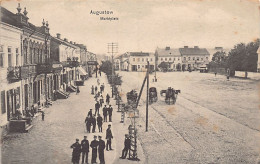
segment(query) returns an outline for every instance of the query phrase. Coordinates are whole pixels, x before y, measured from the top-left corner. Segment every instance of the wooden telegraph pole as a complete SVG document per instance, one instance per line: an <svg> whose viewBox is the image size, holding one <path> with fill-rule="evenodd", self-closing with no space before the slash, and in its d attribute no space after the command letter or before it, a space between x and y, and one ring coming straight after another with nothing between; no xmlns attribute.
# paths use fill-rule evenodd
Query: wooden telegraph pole
<svg viewBox="0 0 260 164"><path fill-rule="evenodd" d="M147 75L146 79L147 77L147 88L146 103L146 133L148 130L148 112L149 98L149 70L150 64L149 66L149 61L147 61L147 72L146 77Z"/></svg>

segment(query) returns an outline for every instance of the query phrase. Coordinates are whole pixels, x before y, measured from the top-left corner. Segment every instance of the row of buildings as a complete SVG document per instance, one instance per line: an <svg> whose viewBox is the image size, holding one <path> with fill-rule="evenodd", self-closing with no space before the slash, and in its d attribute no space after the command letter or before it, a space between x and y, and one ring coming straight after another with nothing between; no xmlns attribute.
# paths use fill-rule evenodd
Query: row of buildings
<svg viewBox="0 0 260 164"><path fill-rule="evenodd" d="M6 127L11 120L17 119L17 114L19 113L23 115L34 106L46 106L50 100L55 100L56 96L66 98L68 90L75 90L74 86L75 82L84 80L89 75L91 75L96 66L96 55L88 51L85 45L76 43L71 41L69 42L67 38L62 39L60 33L55 36L51 36L48 22L43 20L42 22L42 26L39 27L29 22L28 13L25 7L23 13L19 3L17 9L17 13L13 13L2 7L0 7L1 16L0 29L0 81L1 87L0 102L1 106L0 117L0 126L2 129Z"/></svg>
<svg viewBox="0 0 260 164"><path fill-rule="evenodd" d="M167 71L184 71L189 69L194 70L198 69L201 67L205 67L209 64L210 56L212 55L210 52L214 53L218 51L223 51L223 47L217 47L209 51L205 48L200 48L197 46L191 47L185 46L182 48L174 48L168 47L162 48L158 48L153 52L127 52L123 54L116 57L114 61L114 65L116 70L135 71L145 71L147 66L147 61L149 61L151 71L156 69L160 70L160 63L166 63L168 67Z"/></svg>

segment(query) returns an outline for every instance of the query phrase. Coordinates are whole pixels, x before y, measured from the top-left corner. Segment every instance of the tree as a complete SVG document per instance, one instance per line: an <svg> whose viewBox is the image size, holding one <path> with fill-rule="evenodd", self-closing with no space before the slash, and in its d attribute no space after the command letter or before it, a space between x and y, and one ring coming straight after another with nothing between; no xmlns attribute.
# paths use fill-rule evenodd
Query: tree
<svg viewBox="0 0 260 164"><path fill-rule="evenodd" d="M170 64L166 62L162 62L157 66L164 71L168 71L169 65Z"/></svg>
<svg viewBox="0 0 260 164"><path fill-rule="evenodd" d="M112 63L109 61L102 61L102 63L100 67L100 70L108 75L112 75Z"/></svg>

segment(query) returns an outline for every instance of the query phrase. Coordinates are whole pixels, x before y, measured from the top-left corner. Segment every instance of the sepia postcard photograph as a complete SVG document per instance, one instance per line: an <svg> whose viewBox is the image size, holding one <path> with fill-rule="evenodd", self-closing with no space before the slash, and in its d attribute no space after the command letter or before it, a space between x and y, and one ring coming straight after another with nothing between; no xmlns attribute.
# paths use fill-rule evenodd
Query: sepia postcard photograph
<svg viewBox="0 0 260 164"><path fill-rule="evenodd" d="M6 164L260 164L260 0L0 0L0 140L0 164Z"/></svg>

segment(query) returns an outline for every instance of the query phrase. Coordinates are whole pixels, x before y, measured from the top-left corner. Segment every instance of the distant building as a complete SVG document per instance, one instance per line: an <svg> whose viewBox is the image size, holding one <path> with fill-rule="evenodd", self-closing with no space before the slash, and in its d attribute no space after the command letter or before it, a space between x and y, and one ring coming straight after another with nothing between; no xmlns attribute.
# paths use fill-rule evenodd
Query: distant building
<svg viewBox="0 0 260 164"><path fill-rule="evenodd" d="M158 69L158 66L163 62L165 62L169 64L169 66L168 70L176 71L176 70L180 69L181 64L182 62L181 55L179 49L173 49L169 47L165 47L167 48L157 48L155 52L156 60L157 58L156 64Z"/></svg>
<svg viewBox="0 0 260 164"><path fill-rule="evenodd" d="M258 57L257 70L257 72L260 72L260 45L257 51L258 55Z"/></svg>
<svg viewBox="0 0 260 164"><path fill-rule="evenodd" d="M182 58L182 70L188 70L189 68L193 70L196 69L197 69L202 66L208 65L209 63L209 59L210 55L206 48L199 48L198 46L194 46L194 48L189 48L188 46L184 46L184 48L179 48Z"/></svg>
<svg viewBox="0 0 260 164"><path fill-rule="evenodd" d="M144 52L129 52L129 71L146 71L147 69L147 61L149 61L150 66L150 70L154 70L155 66L155 58L154 53Z"/></svg>
<svg viewBox="0 0 260 164"><path fill-rule="evenodd" d="M210 55L209 60L210 62L212 59L213 55L217 52L225 52L227 56L228 54L228 53L231 49L220 47L217 47L213 48L207 48L208 51Z"/></svg>

